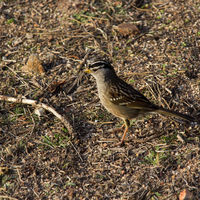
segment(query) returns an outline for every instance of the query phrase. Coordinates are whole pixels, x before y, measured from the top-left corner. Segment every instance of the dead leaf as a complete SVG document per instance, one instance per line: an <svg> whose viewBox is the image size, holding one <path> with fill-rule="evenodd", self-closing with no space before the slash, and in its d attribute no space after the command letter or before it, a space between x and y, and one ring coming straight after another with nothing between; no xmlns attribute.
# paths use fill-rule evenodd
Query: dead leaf
<svg viewBox="0 0 200 200"><path fill-rule="evenodd" d="M61 81L56 81L52 82L50 86L48 87L48 91L51 93L53 93L60 90L62 87L66 82L66 80L59 80Z"/></svg>
<svg viewBox="0 0 200 200"><path fill-rule="evenodd" d="M115 29L123 36L133 35L137 35L139 32L140 34L140 32L136 25L135 25L131 23L123 23L119 25L114 27L114 29Z"/></svg>
<svg viewBox="0 0 200 200"><path fill-rule="evenodd" d="M180 192L179 196L179 200L190 200L194 199L194 197L192 193L186 189L184 189L184 190Z"/></svg>
<svg viewBox="0 0 200 200"><path fill-rule="evenodd" d="M31 54L29 58L26 65L22 67L22 70L26 72L29 72L39 74L44 75L45 71L42 65L41 64L40 60L38 58L35 54Z"/></svg>

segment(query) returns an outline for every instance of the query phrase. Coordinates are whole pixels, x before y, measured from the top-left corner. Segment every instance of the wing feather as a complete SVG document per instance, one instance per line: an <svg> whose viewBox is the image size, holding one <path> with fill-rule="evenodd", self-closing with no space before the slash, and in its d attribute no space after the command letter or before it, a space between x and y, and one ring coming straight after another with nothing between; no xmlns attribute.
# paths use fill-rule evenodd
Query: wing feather
<svg viewBox="0 0 200 200"><path fill-rule="evenodd" d="M132 108L139 109L148 109L146 110L156 109L156 106L149 101L146 97L136 90L133 87L122 80L118 78L117 82L112 83L112 87L109 92L110 100L112 103Z"/></svg>

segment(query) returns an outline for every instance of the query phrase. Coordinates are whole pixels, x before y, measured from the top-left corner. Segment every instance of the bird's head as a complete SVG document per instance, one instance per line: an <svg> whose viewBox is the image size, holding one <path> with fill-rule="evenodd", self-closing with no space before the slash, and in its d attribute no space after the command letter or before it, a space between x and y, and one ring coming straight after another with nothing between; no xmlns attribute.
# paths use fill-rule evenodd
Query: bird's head
<svg viewBox="0 0 200 200"><path fill-rule="evenodd" d="M107 61L101 60L98 61L93 62L89 62L88 66L85 70L85 72L90 74L94 76L96 78L98 78L100 75L103 76L101 75L105 76L109 73L113 73L114 72L115 74L114 69L111 64Z"/></svg>

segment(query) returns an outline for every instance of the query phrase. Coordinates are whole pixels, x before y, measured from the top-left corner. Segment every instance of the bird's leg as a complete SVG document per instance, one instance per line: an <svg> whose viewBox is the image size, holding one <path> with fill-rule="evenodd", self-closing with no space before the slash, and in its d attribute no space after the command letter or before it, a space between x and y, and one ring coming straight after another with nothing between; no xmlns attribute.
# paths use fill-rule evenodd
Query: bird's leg
<svg viewBox="0 0 200 200"><path fill-rule="evenodd" d="M121 128L123 128L125 125L125 129L122 137L120 142L115 144L115 146L118 146L123 144L126 136L126 134L128 131L128 129L130 125L130 123L128 119L124 119L124 123Z"/></svg>
<svg viewBox="0 0 200 200"><path fill-rule="evenodd" d="M130 125L130 121L128 119L124 119L124 121L125 129L122 137L121 140L120 144L123 144L124 142L125 136L126 138L126 134L128 131L128 129Z"/></svg>
<svg viewBox="0 0 200 200"><path fill-rule="evenodd" d="M113 132L118 132L122 130L122 129L125 125L125 123L122 123L124 124L120 127L113 129Z"/></svg>
<svg viewBox="0 0 200 200"><path fill-rule="evenodd" d="M121 130L122 130L122 129L125 125L125 123L123 123L123 125L118 129Z"/></svg>

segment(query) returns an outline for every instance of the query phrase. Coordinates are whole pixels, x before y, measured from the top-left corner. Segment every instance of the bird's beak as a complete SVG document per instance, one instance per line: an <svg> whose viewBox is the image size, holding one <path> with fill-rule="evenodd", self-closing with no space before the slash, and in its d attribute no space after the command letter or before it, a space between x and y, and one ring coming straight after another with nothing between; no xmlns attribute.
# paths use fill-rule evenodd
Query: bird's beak
<svg viewBox="0 0 200 200"><path fill-rule="evenodd" d="M85 73L89 73L89 75L92 71L88 68L84 70Z"/></svg>

